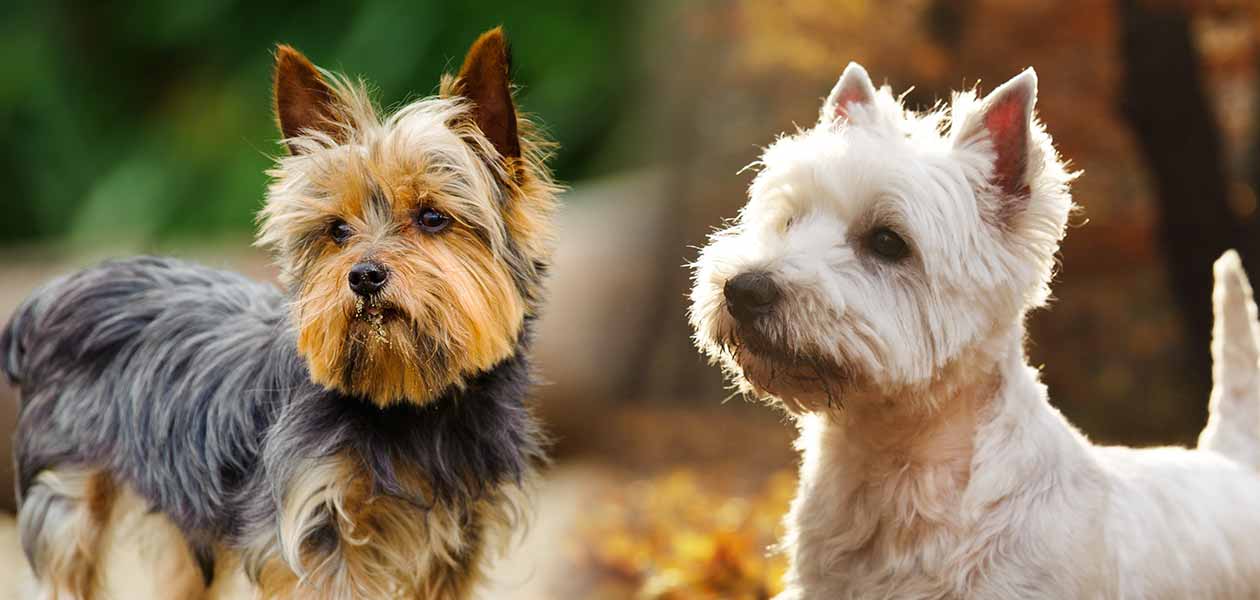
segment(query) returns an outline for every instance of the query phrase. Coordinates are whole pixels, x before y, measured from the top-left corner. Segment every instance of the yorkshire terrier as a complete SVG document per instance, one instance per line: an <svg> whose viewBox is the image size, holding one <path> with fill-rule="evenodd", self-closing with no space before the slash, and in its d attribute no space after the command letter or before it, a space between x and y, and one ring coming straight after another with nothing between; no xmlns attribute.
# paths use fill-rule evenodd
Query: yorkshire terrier
<svg viewBox="0 0 1260 600"><path fill-rule="evenodd" d="M510 533L524 517L526 491L545 458L543 436L525 401L532 379L527 353L550 254L549 224L558 190L544 164L548 145L514 106L506 37L496 28L474 42L457 77L443 77L439 93L384 116L361 83L317 69L299 51L280 45L275 56L274 109L288 154L276 159L259 222L258 244L274 251L286 292L239 275L163 258L117 259L55 281L35 293L18 309L0 336L0 363L22 394L16 442L21 543L44 596L94 599L109 573L107 532L119 514L157 512L182 534L194 590L204 590L219 574L244 572L262 598L467 598L479 576L487 549Z"/></svg>

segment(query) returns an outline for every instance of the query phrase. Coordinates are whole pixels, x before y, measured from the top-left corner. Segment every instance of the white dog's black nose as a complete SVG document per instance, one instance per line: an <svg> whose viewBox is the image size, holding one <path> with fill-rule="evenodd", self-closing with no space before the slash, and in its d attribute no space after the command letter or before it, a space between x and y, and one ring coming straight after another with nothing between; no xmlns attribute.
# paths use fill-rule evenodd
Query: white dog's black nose
<svg viewBox="0 0 1260 600"><path fill-rule="evenodd" d="M757 272L747 272L738 275L727 281L723 291L728 310L737 320L744 321L753 319L769 312L780 297L780 290L771 277L765 273Z"/></svg>
<svg viewBox="0 0 1260 600"><path fill-rule="evenodd" d="M379 292L384 286L388 278L389 272L383 265L374 261L364 261L356 264L352 267L348 275L349 285L353 292L362 297L369 297Z"/></svg>

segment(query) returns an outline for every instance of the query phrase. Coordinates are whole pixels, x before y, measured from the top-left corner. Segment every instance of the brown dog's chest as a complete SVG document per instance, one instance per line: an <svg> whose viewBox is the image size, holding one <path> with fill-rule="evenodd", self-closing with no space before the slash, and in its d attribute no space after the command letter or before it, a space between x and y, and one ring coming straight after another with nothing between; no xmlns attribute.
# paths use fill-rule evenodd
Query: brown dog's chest
<svg viewBox="0 0 1260 600"><path fill-rule="evenodd" d="M421 473L398 473L406 498L383 494L372 488L370 475L348 453L309 463L289 486L278 522L280 535L267 543L261 554L266 556L259 573L258 586L264 599L310 598L462 598L476 578L488 528L499 525L510 511L508 495L498 492L465 506L436 503L421 505L407 498L430 497Z"/></svg>

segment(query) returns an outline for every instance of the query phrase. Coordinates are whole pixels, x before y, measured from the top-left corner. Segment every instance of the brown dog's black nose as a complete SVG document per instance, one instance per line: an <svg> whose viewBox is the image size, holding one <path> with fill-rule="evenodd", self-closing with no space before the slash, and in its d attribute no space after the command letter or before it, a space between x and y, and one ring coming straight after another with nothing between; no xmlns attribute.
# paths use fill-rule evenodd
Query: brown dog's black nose
<svg viewBox="0 0 1260 600"><path fill-rule="evenodd" d="M388 280L389 272L383 265L374 261L363 261L354 265L349 272L348 279L349 285L353 292L362 297L369 297L379 292Z"/></svg>
<svg viewBox="0 0 1260 600"><path fill-rule="evenodd" d="M729 312L738 320L743 321L750 320L769 312L780 297L780 290L771 277L765 273L757 272L747 272L738 275L727 281L723 290Z"/></svg>

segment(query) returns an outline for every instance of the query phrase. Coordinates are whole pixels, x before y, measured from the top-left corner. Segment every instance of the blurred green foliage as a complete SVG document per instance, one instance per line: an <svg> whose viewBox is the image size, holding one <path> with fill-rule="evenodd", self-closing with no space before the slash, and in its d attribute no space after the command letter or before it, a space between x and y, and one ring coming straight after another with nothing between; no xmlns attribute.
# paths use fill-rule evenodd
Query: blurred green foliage
<svg viewBox="0 0 1260 600"><path fill-rule="evenodd" d="M635 71L632 52L634 15L631 3L577 0L456 2L439 0L259 2L194 0L103 3L23 1L0 8L0 129L5 141L0 156L0 175L6 183L0 202L0 245L52 237L77 243L124 238L145 240L249 230L262 196L269 157L280 151L270 109L271 50L278 41L294 45L323 67L365 77L377 87L379 101L386 107L435 92L440 73L457 69L468 46L481 31L502 23L513 45L520 105L538 116L563 149L553 164L561 180L579 179L614 161L602 156L628 102L624 90Z"/></svg>

